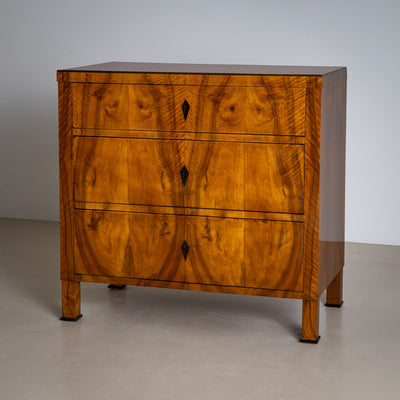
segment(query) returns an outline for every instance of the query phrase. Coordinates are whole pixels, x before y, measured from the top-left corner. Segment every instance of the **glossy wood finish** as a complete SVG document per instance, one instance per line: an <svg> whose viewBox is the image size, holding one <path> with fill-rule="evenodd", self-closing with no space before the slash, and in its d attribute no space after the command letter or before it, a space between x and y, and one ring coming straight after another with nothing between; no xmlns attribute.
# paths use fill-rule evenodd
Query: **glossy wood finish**
<svg viewBox="0 0 400 400"><path fill-rule="evenodd" d="M107 212L75 210L75 273L85 275L94 275L123 278L150 279L206 284L281 290L302 291L303 249L303 224L288 222L186 216ZM188 244L189 249L185 259L181 249L183 242Z"/></svg>
<svg viewBox="0 0 400 400"><path fill-rule="evenodd" d="M80 282L64 280L62 280L62 320L69 320L74 321L78 320L81 316L80 307Z"/></svg>
<svg viewBox="0 0 400 400"><path fill-rule="evenodd" d="M116 72L112 73L102 72L74 72L58 71L57 78L59 82L81 83L122 84L161 85L186 86L197 86L201 85L235 87L251 87L266 86L271 87L276 86L296 88L315 87L322 87L322 76L283 76L265 75L261 76L253 75L209 75L187 74L157 74L135 73L120 73Z"/></svg>
<svg viewBox="0 0 400 400"><path fill-rule="evenodd" d="M185 86L164 85L86 84L73 84L73 124L74 128L109 129L127 129L159 131L218 132L233 133L304 135L304 116L305 88L267 87ZM181 107L186 100L189 105L189 110L186 119Z"/></svg>
<svg viewBox="0 0 400 400"><path fill-rule="evenodd" d="M342 270L344 262L344 175L345 157L346 69L334 67L283 67L235 66L221 71L222 66L197 66L112 63L58 71L60 118L61 273L63 280L137 285L217 292L296 298L303 300L302 341L316 342L318 337L319 296L328 287L327 298L337 303L342 296ZM190 107L185 120L181 104L186 100ZM183 183L180 171L184 166L188 172L187 180ZM186 257L182 252L183 240L189 245ZM63 300L69 308L70 299Z"/></svg>
<svg viewBox="0 0 400 400"><path fill-rule="evenodd" d="M293 144L304 144L306 139L302 136L265 135L239 134L213 133L201 132L203 133L193 132L186 132L178 131L174 132L166 131L144 131L136 130L106 129L73 128L73 136L97 137L120 138L145 139L159 139L182 140L210 141L217 142L233 142L250 143Z"/></svg>
<svg viewBox="0 0 400 400"><path fill-rule="evenodd" d="M58 110L59 116L59 185L60 207L60 267L62 280L74 280L73 271L74 267L73 254L73 152L72 147L73 143L72 134L72 95L71 84L60 82L59 85Z"/></svg>
<svg viewBox="0 0 400 400"><path fill-rule="evenodd" d="M186 232L187 242L191 248L186 263L185 281L192 283L215 284L234 286L282 290L302 291L303 249L303 224L287 222L234 219L222 218L186 217Z"/></svg>
<svg viewBox="0 0 400 400"><path fill-rule="evenodd" d="M162 140L142 140L95 138L80 137L74 139L74 200L82 202L94 202L145 205L223 209L291 213L302 213L304 200L304 145L256 144L247 143ZM184 167L188 172L188 178L184 185L180 172Z"/></svg>
<svg viewBox="0 0 400 400"><path fill-rule="evenodd" d="M92 72L115 73L121 72L131 74L151 74L150 76L158 74L167 75L174 74L199 74L203 76L207 76L216 74L223 77L234 74L247 76L251 75L262 76L287 76L290 78L298 76L321 76L342 70L344 67L320 66L288 66L266 65L243 65L221 64L195 64L173 63L155 63L133 62L108 62L97 64L59 70L61 72L75 71L88 73Z"/></svg>
<svg viewBox="0 0 400 400"><path fill-rule="evenodd" d="M320 226L319 241L319 257L321 266L319 276L319 294L321 294L334 278L340 272L344 265L345 199L345 168L346 138L346 89L345 70L331 76L322 89L321 110L321 153L320 174L321 178L319 222Z"/></svg>
<svg viewBox="0 0 400 400"><path fill-rule="evenodd" d="M202 216L211 217L220 217L224 218L270 220L300 222L304 221L304 214L293 214L266 212L248 211L217 209L206 209L190 207L155 206L151 205L137 205L108 203L82 202L77 201L73 203L76 209L113 211L146 213L180 215Z"/></svg>
<svg viewBox="0 0 400 400"><path fill-rule="evenodd" d="M75 210L74 216L75 224L75 273L82 274L163 280L180 281L184 280L183 260L180 248L184 237L184 217L173 215L140 214Z"/></svg>
<svg viewBox="0 0 400 400"><path fill-rule="evenodd" d="M172 289L178 289L200 291L231 294L249 295L288 298L301 299L304 297L302 292L269 289L253 288L223 285L202 284L183 282L168 281L145 279L110 277L80 274L78 275L80 280L86 282L112 283L121 284Z"/></svg>
<svg viewBox="0 0 400 400"><path fill-rule="evenodd" d="M319 300L315 300L305 299L303 300L302 319L302 332L300 341L304 342L315 343L319 342Z"/></svg>
<svg viewBox="0 0 400 400"><path fill-rule="evenodd" d="M57 72L57 81L88 83L118 83L143 84L203 85L234 86L264 86L303 87L322 87L322 77L326 78L332 73L336 74L345 68L339 67L288 66L232 65L217 64L212 65L200 64L148 63L111 62L76 68L63 69Z"/></svg>
<svg viewBox="0 0 400 400"><path fill-rule="evenodd" d="M321 89L307 88L306 105L307 110L306 117L305 173L305 196L304 213L305 223L304 254L305 260L304 283L304 290L305 298L318 300L319 249L319 211L320 203L319 199L320 183L320 178L319 174L320 166L320 136L319 138L321 119Z"/></svg>

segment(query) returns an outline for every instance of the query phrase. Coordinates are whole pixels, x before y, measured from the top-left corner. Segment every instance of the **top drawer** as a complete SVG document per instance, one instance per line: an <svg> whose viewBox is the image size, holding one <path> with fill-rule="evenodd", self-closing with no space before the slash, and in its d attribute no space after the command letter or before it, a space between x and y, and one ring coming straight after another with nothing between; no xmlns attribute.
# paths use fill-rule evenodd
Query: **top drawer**
<svg viewBox="0 0 400 400"><path fill-rule="evenodd" d="M160 131L211 132L220 133L242 133L272 135L292 135L303 136L305 128L305 88L263 87L190 86L168 85L91 84L73 84L73 128L122 129Z"/></svg>

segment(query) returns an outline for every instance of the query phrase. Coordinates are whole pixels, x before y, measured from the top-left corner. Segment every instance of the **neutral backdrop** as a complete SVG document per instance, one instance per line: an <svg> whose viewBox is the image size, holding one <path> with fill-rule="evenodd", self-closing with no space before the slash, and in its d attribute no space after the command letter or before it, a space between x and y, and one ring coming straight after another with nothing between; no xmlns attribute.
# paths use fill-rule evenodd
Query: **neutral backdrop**
<svg viewBox="0 0 400 400"><path fill-rule="evenodd" d="M221 1L215 0L187 1L79 0L1 0L0 9L0 217L58 220L57 86L56 69L110 61L315 65L348 66L347 164L346 177L346 241L400 245L400 159L399 102L400 84L400 2L396 0L337 0Z"/></svg>

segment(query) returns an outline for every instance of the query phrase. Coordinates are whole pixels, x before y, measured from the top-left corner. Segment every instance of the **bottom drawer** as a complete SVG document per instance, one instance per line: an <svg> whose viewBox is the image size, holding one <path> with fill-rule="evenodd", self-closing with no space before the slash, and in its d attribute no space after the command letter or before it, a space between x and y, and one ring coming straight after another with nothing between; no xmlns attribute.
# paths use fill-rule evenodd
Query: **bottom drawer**
<svg viewBox="0 0 400 400"><path fill-rule="evenodd" d="M74 248L75 266L75 273L79 274L174 281L207 284L298 291L303 291L303 222L288 222L174 215L114 212L108 211L74 210L75 230Z"/></svg>

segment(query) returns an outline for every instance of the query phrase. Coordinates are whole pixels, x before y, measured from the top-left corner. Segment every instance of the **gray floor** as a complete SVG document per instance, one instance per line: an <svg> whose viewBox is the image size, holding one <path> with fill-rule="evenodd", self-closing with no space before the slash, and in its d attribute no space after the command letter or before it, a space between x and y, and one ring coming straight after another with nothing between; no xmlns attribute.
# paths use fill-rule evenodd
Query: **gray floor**
<svg viewBox="0 0 400 400"><path fill-rule="evenodd" d="M399 313L400 247L354 244L347 244L344 292L345 304L341 310L321 307L320 343L316 345L298 343L301 318L301 301L136 287L129 287L123 291L109 291L104 284L82 284L82 310L84 317L78 323L60 322L60 285L58 267L58 223L0 219L0 398L10 400L61 399L186 399L252 399L327 399L400 399L400 317Z"/></svg>

